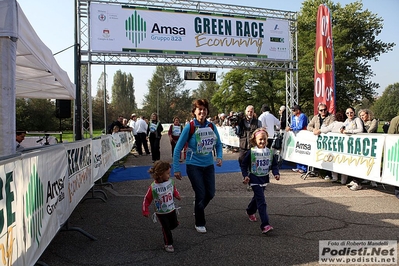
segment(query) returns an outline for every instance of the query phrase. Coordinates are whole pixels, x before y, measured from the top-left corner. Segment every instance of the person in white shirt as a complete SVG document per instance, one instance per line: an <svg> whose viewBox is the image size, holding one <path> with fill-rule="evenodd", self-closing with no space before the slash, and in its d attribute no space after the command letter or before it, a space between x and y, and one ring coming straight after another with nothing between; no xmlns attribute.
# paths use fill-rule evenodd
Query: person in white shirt
<svg viewBox="0 0 399 266"><path fill-rule="evenodd" d="M265 104L263 104L261 109L262 113L259 117L258 120L262 122L262 127L266 128L268 135L268 139L267 148L269 148L270 149L273 142L274 135L276 130L274 129L279 130L281 125L279 119L277 119L274 115L270 113L271 110L269 106Z"/></svg>
<svg viewBox="0 0 399 266"><path fill-rule="evenodd" d="M148 125L146 122L144 117L142 117L136 121L134 131L132 132L136 133L137 137L137 153L138 151L139 155L143 155L142 146L144 146L144 148L146 155L149 155L150 153L148 146L147 139L147 133Z"/></svg>

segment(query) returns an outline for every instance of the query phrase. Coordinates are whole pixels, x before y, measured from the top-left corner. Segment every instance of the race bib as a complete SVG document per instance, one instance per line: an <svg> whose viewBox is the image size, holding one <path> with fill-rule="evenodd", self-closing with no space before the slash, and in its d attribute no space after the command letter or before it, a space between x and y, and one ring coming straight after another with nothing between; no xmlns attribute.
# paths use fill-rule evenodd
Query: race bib
<svg viewBox="0 0 399 266"><path fill-rule="evenodd" d="M256 148L251 148L251 173L258 176L264 176L268 174L270 166L271 166L271 154L270 149L266 148L262 149Z"/></svg>
<svg viewBox="0 0 399 266"><path fill-rule="evenodd" d="M180 136L181 132L181 126L173 126L172 132L172 136Z"/></svg>
<svg viewBox="0 0 399 266"><path fill-rule="evenodd" d="M207 154L211 152L212 152L213 148L216 143L216 136L212 128L208 127L203 127L205 128L198 128L195 132L195 136L197 143L197 153L202 154Z"/></svg>

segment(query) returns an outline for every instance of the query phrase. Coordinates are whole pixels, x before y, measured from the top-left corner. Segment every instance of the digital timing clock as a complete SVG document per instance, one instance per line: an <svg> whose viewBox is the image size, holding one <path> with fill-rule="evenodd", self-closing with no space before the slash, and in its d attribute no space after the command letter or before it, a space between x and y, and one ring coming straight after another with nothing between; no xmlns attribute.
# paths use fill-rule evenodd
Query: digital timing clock
<svg viewBox="0 0 399 266"><path fill-rule="evenodd" d="M216 72L206 71L191 71L185 70L184 73L184 79L187 80L195 80L212 81L216 81Z"/></svg>

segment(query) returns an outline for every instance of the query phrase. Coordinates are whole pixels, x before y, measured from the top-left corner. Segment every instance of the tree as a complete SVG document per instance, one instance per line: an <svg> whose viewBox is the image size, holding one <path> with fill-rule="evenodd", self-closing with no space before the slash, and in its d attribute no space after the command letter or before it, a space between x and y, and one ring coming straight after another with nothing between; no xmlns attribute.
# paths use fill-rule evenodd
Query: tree
<svg viewBox="0 0 399 266"><path fill-rule="evenodd" d="M398 115L399 115L399 101L398 103L399 95L399 83L395 83L390 85L389 85L384 91L381 97L376 100L372 108L372 112L373 111L375 116L381 120L388 121L389 121L394 117Z"/></svg>
<svg viewBox="0 0 399 266"><path fill-rule="evenodd" d="M299 101L305 108L313 113L313 96L314 84L313 77L315 46L316 18L318 6L324 2L330 9L332 16L335 68L336 94L337 110L344 110L348 107L356 104L363 99L367 99L372 102L375 96L375 90L380 86L369 80L374 74L369 63L371 61L378 61L378 57L383 53L387 53L393 49L395 43L384 43L376 37L381 33L383 26L383 19L374 14L368 10L362 10L363 4L359 1L354 2L342 7L339 3L335 4L329 0L305 0L298 17L298 46L299 68Z"/></svg>
<svg viewBox="0 0 399 266"><path fill-rule="evenodd" d="M55 105L53 101L46 99L16 99L16 126L18 130L37 131L59 131L59 122L55 116Z"/></svg>
<svg viewBox="0 0 399 266"><path fill-rule="evenodd" d="M134 91L135 93L134 85L134 81L133 76L129 73L130 74L122 73L119 69L114 76L112 88L112 106L115 111L120 115L128 116L132 111L137 109L137 105L135 100Z"/></svg>
<svg viewBox="0 0 399 266"><path fill-rule="evenodd" d="M144 103L143 110L147 117L152 113L157 113L158 100L159 102L159 116L162 122L172 122L174 116L186 107L186 106L180 104L185 102L188 96L186 92L181 90L184 88L185 83L180 74L176 66L157 66L152 78L148 82L148 86L149 90L148 94L144 95Z"/></svg>
<svg viewBox="0 0 399 266"><path fill-rule="evenodd" d="M212 98L212 103L220 110L224 112L237 111L241 111L243 112L248 105L253 105L257 114L259 115L262 104L268 104L271 108L272 112L275 113L279 106L283 105L285 101L285 84L284 73L272 70L237 69L233 69L225 75L219 88Z"/></svg>

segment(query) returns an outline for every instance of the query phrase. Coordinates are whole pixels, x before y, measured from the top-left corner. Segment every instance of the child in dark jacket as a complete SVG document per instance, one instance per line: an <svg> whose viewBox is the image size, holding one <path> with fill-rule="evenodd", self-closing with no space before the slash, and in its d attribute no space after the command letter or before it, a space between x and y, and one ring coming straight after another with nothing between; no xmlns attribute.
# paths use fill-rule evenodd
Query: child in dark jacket
<svg viewBox="0 0 399 266"><path fill-rule="evenodd" d="M264 194L265 187L269 181L269 171L271 170L276 180L280 179L277 159L272 154L270 149L266 147L268 139L268 134L265 128L258 128L253 133L250 140L252 147L245 155L241 167L241 171L244 178L242 183L250 185L254 193L254 195L249 204L246 210L249 220L253 222L257 221L255 214L258 210L261 221L260 227L263 234L265 234L273 229L269 222L269 218L267 212L267 206Z"/></svg>

